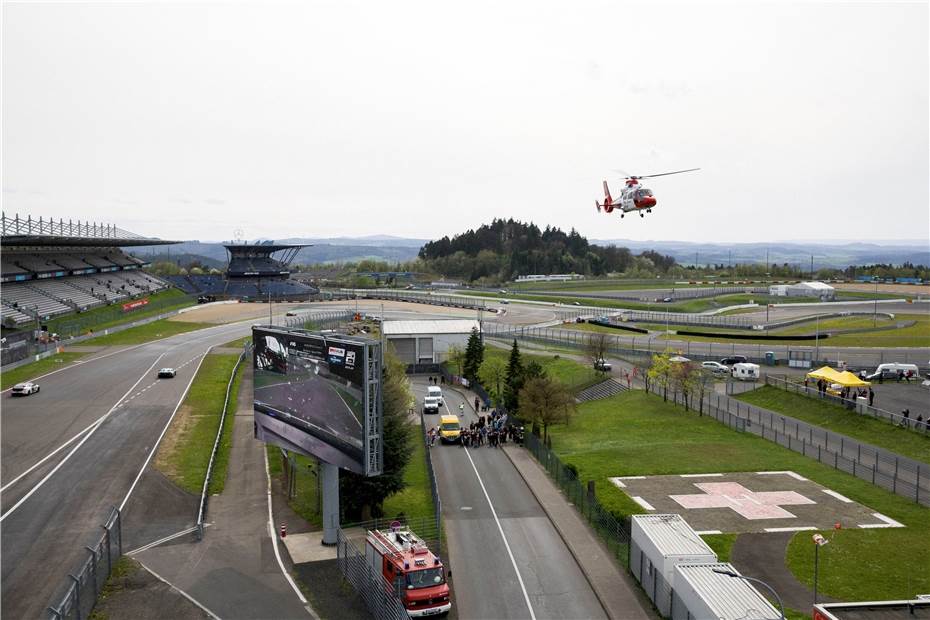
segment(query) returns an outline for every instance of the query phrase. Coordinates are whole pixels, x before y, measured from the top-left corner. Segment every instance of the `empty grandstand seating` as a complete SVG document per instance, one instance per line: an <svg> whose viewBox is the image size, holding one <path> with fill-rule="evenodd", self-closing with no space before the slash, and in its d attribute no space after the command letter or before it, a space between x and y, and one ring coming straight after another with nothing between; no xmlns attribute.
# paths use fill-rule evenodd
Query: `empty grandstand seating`
<svg viewBox="0 0 930 620"><path fill-rule="evenodd" d="M36 311L41 316L53 316L74 311L71 307L48 296L40 290L33 288L31 284L23 283L9 283L3 287L3 298L4 304L26 312Z"/></svg>
<svg viewBox="0 0 930 620"><path fill-rule="evenodd" d="M44 273L61 270L60 266L50 260L50 257L46 255L18 254L10 257L10 260L16 265L26 270L37 273Z"/></svg>
<svg viewBox="0 0 930 620"><path fill-rule="evenodd" d="M103 301L90 294L72 286L65 280L69 279L61 278L63 279L49 279L30 282L30 287L66 305L74 304L74 309L83 310L103 304Z"/></svg>
<svg viewBox="0 0 930 620"><path fill-rule="evenodd" d="M0 320L2 320L3 324L7 324L9 318L11 319L15 325L20 325L28 323L34 320L32 317L18 310L3 304L5 305L0 306Z"/></svg>
<svg viewBox="0 0 930 620"><path fill-rule="evenodd" d="M71 270L76 270L92 268L92 265L72 255L66 254L56 254L51 256L52 261L65 268Z"/></svg>

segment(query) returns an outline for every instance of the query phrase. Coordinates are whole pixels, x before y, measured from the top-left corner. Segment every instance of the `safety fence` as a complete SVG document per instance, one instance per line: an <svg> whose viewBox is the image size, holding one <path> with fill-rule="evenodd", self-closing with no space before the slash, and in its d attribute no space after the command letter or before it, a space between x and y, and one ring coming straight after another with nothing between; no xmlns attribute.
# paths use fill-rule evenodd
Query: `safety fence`
<svg viewBox="0 0 930 620"><path fill-rule="evenodd" d="M435 522L434 527L436 539L436 549L440 549L442 544L442 527L441 500L431 456L431 448L425 422L425 418L421 413L420 418L420 432L424 446L426 464L434 513L434 518Z"/></svg>
<svg viewBox="0 0 930 620"><path fill-rule="evenodd" d="M103 528L103 532L94 544L84 547L88 554L76 572L69 574L63 595L54 599L54 603L47 608L49 618L68 620L83 620L90 617L98 596L111 573L114 566L122 555L122 530L121 515L119 509L114 506Z"/></svg>
<svg viewBox="0 0 930 620"><path fill-rule="evenodd" d="M764 378L765 384L813 399L826 401L863 415L886 421L895 426L907 429L920 434L930 435L930 419L918 421L914 418L908 417L869 405L867 401L862 403L853 398L845 398L824 392L820 392L813 387L789 380L785 377L766 375Z"/></svg>
<svg viewBox="0 0 930 620"><path fill-rule="evenodd" d="M694 400L700 400L705 411L716 411L713 417L721 422L725 413L727 419L733 419L731 427L746 431L864 480L920 504L930 506L930 466L809 424L791 417L755 407L720 394L710 394L701 399L689 399L681 392L669 390L666 397L673 402L694 408ZM653 382L647 390L661 396L665 390Z"/></svg>
<svg viewBox="0 0 930 620"><path fill-rule="evenodd" d="M347 310L320 312L314 312L291 317L286 316L282 319L274 319L278 325L291 328L307 328L308 323L314 328L326 328L337 326L341 323L351 320L354 314L353 312Z"/></svg>
<svg viewBox="0 0 930 620"><path fill-rule="evenodd" d="M123 305L133 299L122 299L106 307L94 308L85 315L79 314L54 320L49 326L49 330L57 333L63 338L78 336L83 334L99 325L122 320L132 320L134 312L123 310ZM196 296L190 295L174 296L149 298L147 304L138 308L148 313L160 314L169 310L175 310L185 307L196 305L197 301ZM145 299L147 295L137 295L136 299Z"/></svg>
<svg viewBox="0 0 930 620"><path fill-rule="evenodd" d="M709 298L721 295L727 295L748 293L752 294L769 295L768 288L723 286L718 287L693 288L689 287L685 288L646 289L595 293L571 290L565 290L561 291L522 289L518 292L528 295L570 297L593 299L623 300L641 302L649 302L660 301L666 298L677 300Z"/></svg>
<svg viewBox="0 0 930 620"><path fill-rule="evenodd" d="M873 368L886 360L903 363L914 363L924 369L930 356L930 348L899 349L894 351L880 350L869 350L852 351L846 348L767 343L727 343L675 341L672 334L669 342L658 334L635 336L624 336L605 334L608 354L620 357L629 356L647 357L670 349L695 361L717 360L734 355L745 355L749 361L760 364L774 363L786 364L800 354L810 355L810 359L806 360L807 367L818 367L823 364L840 365L842 361L850 368ZM583 349L591 339L593 333L576 330L544 327L518 327L484 323L485 337L523 340L551 345Z"/></svg>
<svg viewBox="0 0 930 620"><path fill-rule="evenodd" d="M569 500L578 510L588 522L594 531L601 539L614 558L623 565L627 564L629 555L630 531L628 523L602 506L596 496L590 482L587 489L578 478L575 470L565 465L551 449L532 433L527 433L524 438L524 445L544 468Z"/></svg>
<svg viewBox="0 0 930 620"><path fill-rule="evenodd" d="M337 532L337 557L339 569L344 579L350 583L366 606L373 618L389 620L407 620L410 616L397 596L393 587L383 576L381 572L373 569L365 556L346 535L341 527Z"/></svg>
<svg viewBox="0 0 930 620"><path fill-rule="evenodd" d="M443 294L436 294L429 292L423 293L407 291L392 291L376 289L346 289L338 292L351 298L408 302L451 307L489 310L489 302L483 299L459 295Z"/></svg>
<svg viewBox="0 0 930 620"><path fill-rule="evenodd" d="M202 540L204 535L204 525L208 508L209 488L214 469L215 461L228 412L231 391L237 373L249 350L249 346L247 342L243 351L239 356L230 375L215 440L212 449L202 490L196 523L198 540Z"/></svg>

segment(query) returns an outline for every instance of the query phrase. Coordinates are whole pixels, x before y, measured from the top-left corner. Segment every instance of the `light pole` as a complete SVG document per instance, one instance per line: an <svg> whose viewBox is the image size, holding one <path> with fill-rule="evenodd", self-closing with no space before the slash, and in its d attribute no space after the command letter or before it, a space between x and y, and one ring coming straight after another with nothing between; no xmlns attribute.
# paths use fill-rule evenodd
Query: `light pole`
<svg viewBox="0 0 930 620"><path fill-rule="evenodd" d="M761 584L771 592L775 598L778 604L780 613L780 620L785 620L784 608L781 599L775 590L768 584L761 580L754 578L741 575L728 570L718 569L712 569L714 573L715 573L727 576Z"/></svg>
<svg viewBox="0 0 930 620"><path fill-rule="evenodd" d="M878 291L878 282L879 281L875 280L875 296L874 300L873 321L873 328L876 327L877 319L877 305L878 297L877 299Z"/></svg>
<svg viewBox="0 0 930 620"><path fill-rule="evenodd" d="M815 547L814 577L813 586L813 601L815 606L817 603L818 578L819 560L819 548L824 545L825 545L830 541L818 533L813 535L812 537Z"/></svg>
<svg viewBox="0 0 930 620"><path fill-rule="evenodd" d="M818 360L819 354L819 315L816 316L815 337L815 350L814 361Z"/></svg>

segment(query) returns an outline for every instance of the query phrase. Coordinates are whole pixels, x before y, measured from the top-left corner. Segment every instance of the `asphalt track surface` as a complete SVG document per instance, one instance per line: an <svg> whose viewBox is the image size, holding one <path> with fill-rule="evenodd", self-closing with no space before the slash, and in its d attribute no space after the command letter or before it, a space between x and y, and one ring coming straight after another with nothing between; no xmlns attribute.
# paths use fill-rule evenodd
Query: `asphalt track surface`
<svg viewBox="0 0 930 620"><path fill-rule="evenodd" d="M0 544L3 550L0 568L2 583L0 611L5 618L45 617L44 609L63 593L68 577L89 556L83 545L95 543L113 506L124 508L208 349L248 334L256 318L182 334L137 346L110 348L38 379L43 390L32 396L13 399L3 392L0 476ZM410 304L386 304L386 318L412 318L416 309L418 318L449 318L449 311ZM504 315L509 322L554 316L550 310L532 309L525 318L520 311ZM162 367L178 368L176 378L158 380L155 373ZM355 304L313 304L317 310L354 309ZM381 305L361 302L359 309L376 313ZM459 316L474 317L474 311L460 310ZM146 523L147 531L158 531L158 524Z"/></svg>
<svg viewBox="0 0 930 620"><path fill-rule="evenodd" d="M442 445L437 441L431 452L443 506L445 529L453 574L452 583L459 618L536 618L540 619L585 618L606 618L605 613L577 563L532 493L502 450L485 447L466 449L457 444ZM464 398L451 388L443 388L445 405L440 414L456 413ZM426 393L426 380L420 378L413 381L418 407ZM466 425L477 419L472 406L466 402L465 414L458 419ZM440 415L426 415L427 426L438 426Z"/></svg>

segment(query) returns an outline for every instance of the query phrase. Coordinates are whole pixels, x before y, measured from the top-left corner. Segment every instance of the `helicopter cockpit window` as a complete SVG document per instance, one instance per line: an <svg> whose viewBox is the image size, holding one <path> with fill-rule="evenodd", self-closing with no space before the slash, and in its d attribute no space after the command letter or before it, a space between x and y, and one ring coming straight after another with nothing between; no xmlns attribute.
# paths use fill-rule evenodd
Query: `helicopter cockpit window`
<svg viewBox="0 0 930 620"><path fill-rule="evenodd" d="M645 197L648 197L653 195L651 190L643 188L638 190L637 189L636 196L637 199L641 199Z"/></svg>

